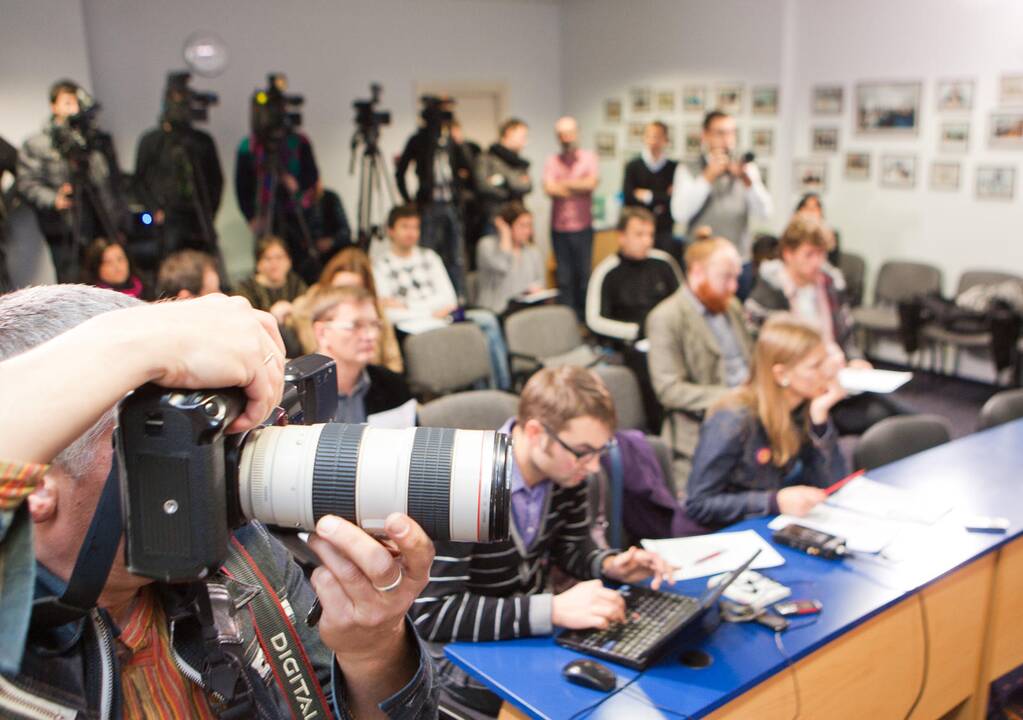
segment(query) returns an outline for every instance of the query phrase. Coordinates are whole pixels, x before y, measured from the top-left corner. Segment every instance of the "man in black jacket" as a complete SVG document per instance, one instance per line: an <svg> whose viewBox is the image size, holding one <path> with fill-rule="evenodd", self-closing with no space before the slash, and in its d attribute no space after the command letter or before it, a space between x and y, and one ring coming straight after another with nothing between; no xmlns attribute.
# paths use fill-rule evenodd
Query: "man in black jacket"
<svg viewBox="0 0 1023 720"><path fill-rule="evenodd" d="M435 106L428 103L423 112L424 124L408 141L396 167L397 187L406 205L412 201L405 176L410 164L414 164L418 183L415 202L419 209L422 224L421 237L422 246L435 251L441 256L459 298L466 297L465 272L465 244L457 204L460 196L462 181L467 169L465 155L450 134L451 100L446 100Z"/></svg>
<svg viewBox="0 0 1023 720"><path fill-rule="evenodd" d="M624 174L624 205L642 207L652 211L656 220L655 247L670 254L677 260L681 260L681 245L673 240L673 220L671 212L671 194L677 162L667 158L665 151L668 140L668 129L665 123L655 120L645 127L643 139L645 148L641 155L626 164Z"/></svg>

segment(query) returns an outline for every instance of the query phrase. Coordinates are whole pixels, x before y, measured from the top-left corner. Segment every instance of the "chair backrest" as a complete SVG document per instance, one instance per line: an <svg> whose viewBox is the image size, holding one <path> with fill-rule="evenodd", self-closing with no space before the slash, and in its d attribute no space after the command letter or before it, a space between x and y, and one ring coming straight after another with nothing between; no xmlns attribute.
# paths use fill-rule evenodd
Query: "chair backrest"
<svg viewBox="0 0 1023 720"><path fill-rule="evenodd" d="M977 430L982 430L1015 420L1023 417L1023 389L1014 389L1000 392L992 396L984 405L979 414Z"/></svg>
<svg viewBox="0 0 1023 720"><path fill-rule="evenodd" d="M1008 281L1016 281L1023 284L1023 277L1013 274L999 271L977 270L971 270L962 272L959 279L956 294L957 296L961 293L973 287L981 285L992 285Z"/></svg>
<svg viewBox="0 0 1023 720"><path fill-rule="evenodd" d="M678 497L677 489L675 485L673 471L673 454L671 448L661 437L647 434L646 438L657 456L659 463L661 467L664 479L673 497Z"/></svg>
<svg viewBox="0 0 1023 720"><path fill-rule="evenodd" d="M510 393L497 390L482 390L456 393L432 400L421 407L418 414L420 425L428 427L440 427L475 430L497 430L511 417L516 416L518 405L518 397Z"/></svg>
<svg viewBox="0 0 1023 720"><path fill-rule="evenodd" d="M647 422L638 381L633 371L629 367L613 365L598 365L593 368L607 387L613 399L616 411L618 423L618 429L646 429Z"/></svg>
<svg viewBox="0 0 1023 720"><path fill-rule="evenodd" d="M876 304L893 304L916 296L941 292L942 277L940 269L930 264L904 261L890 261L884 263L879 270L875 292Z"/></svg>
<svg viewBox="0 0 1023 720"><path fill-rule="evenodd" d="M845 279L850 306L856 307L861 305L863 300L865 276L865 259L860 255L843 251L840 254L838 267Z"/></svg>
<svg viewBox="0 0 1023 720"><path fill-rule="evenodd" d="M505 322L505 336L509 353L528 356L539 359L563 354L583 344L579 331L576 315L569 307L561 305L547 305L539 307L524 309L509 316Z"/></svg>
<svg viewBox="0 0 1023 720"><path fill-rule="evenodd" d="M409 336L404 340L404 352L407 378L413 392L434 395L440 395L470 387L480 380L489 380L491 370L486 339L481 330L472 323L464 322Z"/></svg>
<svg viewBox="0 0 1023 720"><path fill-rule="evenodd" d="M869 470L901 459L944 443L951 439L949 422L944 417L928 414L895 416L884 419L871 427L862 435L853 452L853 462L856 468Z"/></svg>

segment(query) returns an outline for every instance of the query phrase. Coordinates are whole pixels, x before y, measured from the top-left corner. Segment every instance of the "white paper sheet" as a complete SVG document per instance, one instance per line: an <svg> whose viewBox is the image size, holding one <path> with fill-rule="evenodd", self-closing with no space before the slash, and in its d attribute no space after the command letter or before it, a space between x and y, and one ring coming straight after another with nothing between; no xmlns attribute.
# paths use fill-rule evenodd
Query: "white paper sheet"
<svg viewBox="0 0 1023 720"><path fill-rule="evenodd" d="M552 299L557 298L559 294L559 290L555 288L553 289L545 289L519 295L514 298L517 302L528 304L532 304L541 302Z"/></svg>
<svg viewBox="0 0 1023 720"><path fill-rule="evenodd" d="M901 529L901 524L831 506L827 504L817 505L808 515L800 517L789 515L780 515L770 522L768 527L773 530L778 530L790 524L797 524L816 530L845 538L847 546L852 551L871 554L880 552L895 539Z"/></svg>
<svg viewBox="0 0 1023 720"><path fill-rule="evenodd" d="M874 481L865 476L861 476L848 483L828 498L825 504L885 520L914 522L932 524L936 522L951 510L951 505L937 498Z"/></svg>
<svg viewBox="0 0 1023 720"><path fill-rule="evenodd" d="M396 323L396 327L403 332L412 335L426 332L444 327L450 323L446 320L430 317L425 317L421 318L412 318L403 320Z"/></svg>
<svg viewBox="0 0 1023 720"><path fill-rule="evenodd" d="M904 372L884 370L855 368L848 367L839 371L838 377L839 383L847 392L854 393L866 392L883 393L893 392L913 378L913 372Z"/></svg>
<svg viewBox="0 0 1023 720"><path fill-rule="evenodd" d="M641 541L644 548L659 554L672 564L680 568L675 574L675 580L684 580L714 575L736 569L758 550L762 551L751 566L754 570L784 565L784 559L772 546L753 530L719 533L683 538L659 539L646 539Z"/></svg>
<svg viewBox="0 0 1023 720"><path fill-rule="evenodd" d="M367 424L377 428L402 429L416 426L417 402L414 398L397 407L379 413L371 414L367 417Z"/></svg>

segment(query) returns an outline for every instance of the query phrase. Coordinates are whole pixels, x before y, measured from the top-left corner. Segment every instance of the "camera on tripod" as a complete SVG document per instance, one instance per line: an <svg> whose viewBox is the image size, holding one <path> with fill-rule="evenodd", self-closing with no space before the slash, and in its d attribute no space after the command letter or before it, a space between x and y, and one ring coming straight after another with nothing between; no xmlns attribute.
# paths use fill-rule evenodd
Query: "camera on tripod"
<svg viewBox="0 0 1023 720"><path fill-rule="evenodd" d="M290 131L302 125L302 116L298 110L304 103L304 96L287 93L287 77L280 73L272 73L267 75L267 88L254 91L251 103L251 132L261 141L265 143L282 140Z"/></svg>
<svg viewBox="0 0 1023 720"><path fill-rule="evenodd" d="M320 517L334 513L371 532L382 533L386 517L393 512L407 512L432 539L486 543L508 538L512 458L509 436L495 432L414 427L399 430L330 422L338 404L335 361L320 355L309 355L289 362L285 370L286 387L281 406L264 425L241 435L225 436L225 430L244 408L245 396L241 390L169 390L148 384L136 390L120 403L117 448L122 491L128 569L135 574L168 582L199 579L223 565L231 530L250 519L286 529L313 531Z"/></svg>
<svg viewBox="0 0 1023 720"><path fill-rule="evenodd" d="M421 116L428 127L438 128L453 121L454 118L453 109L455 102L451 97L442 97L431 95L424 95L419 99L423 105Z"/></svg>
<svg viewBox="0 0 1023 720"><path fill-rule="evenodd" d="M209 117L209 106L218 104L220 98L213 92L198 92L190 87L191 73L187 71L168 72L165 91L163 120L175 127L185 127L190 126L192 122L207 122Z"/></svg>
<svg viewBox="0 0 1023 720"><path fill-rule="evenodd" d="M356 113L355 118L355 124L362 133L377 131L380 127L389 125L391 121L391 112L377 109L382 91L382 86L378 83L371 83L370 88L371 94L370 99L354 100L352 105Z"/></svg>
<svg viewBox="0 0 1023 720"><path fill-rule="evenodd" d="M101 106L90 94L80 87L75 93L80 110L73 115L68 116L62 124L55 125L53 131L53 144L58 153L66 159L75 160L101 148L108 136L98 129L97 119Z"/></svg>

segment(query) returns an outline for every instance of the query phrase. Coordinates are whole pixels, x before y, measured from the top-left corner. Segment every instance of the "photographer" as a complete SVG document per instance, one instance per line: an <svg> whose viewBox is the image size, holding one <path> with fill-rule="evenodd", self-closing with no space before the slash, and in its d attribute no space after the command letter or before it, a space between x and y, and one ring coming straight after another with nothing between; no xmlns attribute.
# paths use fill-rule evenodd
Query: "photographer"
<svg viewBox="0 0 1023 720"><path fill-rule="evenodd" d="M393 551L334 515L322 517L310 545L323 562L309 582L260 523L251 522L234 531L231 543L250 569L278 591L277 608L287 608L287 628L271 636L285 620L285 610L273 622L255 614L252 606L267 590L234 580L222 570L195 584L167 585L130 574L119 554L84 632L75 632L76 624L41 630L31 635L19 675L5 677L6 687L16 686L23 701L44 698L65 714L141 717L291 717L298 707L344 717L431 717L435 712L431 669L404 614L426 582L433 551L429 539L408 517L395 514L385 524ZM138 335L122 322L111 326L111 358L119 358L125 345L155 349L151 369L164 356L171 372L125 374L134 382L155 379L176 386L240 384L253 376L258 380L256 398L280 397L283 352L269 317L256 315L265 332L244 321L236 334L211 328L212 320L239 320L228 308L247 308L244 302L218 297L180 302L181 312L195 313L174 323L202 342L162 342L163 325L142 319L139 308L126 309L145 323ZM37 536L36 553L39 592L58 595L69 576L111 466L112 419L106 415L58 457L46 475L44 485L28 501ZM0 298L0 329L5 354L34 353L33 346L116 308L132 306L134 301L110 292L76 286L33 288ZM209 366L221 355L247 359L242 373L210 378ZM280 637L291 651L296 674L285 677L270 672ZM208 588L217 612L204 624L193 600ZM314 602L313 586L324 610L316 632L302 622ZM266 414L267 404L254 408L230 429L251 427ZM3 713L24 713L11 701L10 692L0 696ZM55 402L38 410L53 409L48 419L66 410ZM179 303L157 307L167 313Z"/></svg>
<svg viewBox="0 0 1023 720"><path fill-rule="evenodd" d="M422 117L423 125L408 141L396 166L396 180L398 189L406 205L413 200L407 186L405 176L410 164L415 164L418 186L415 198L422 219L422 246L439 254L460 299L466 298L465 271L465 244L457 206L461 190L462 178L471 174L463 153L451 135L452 112L453 100L424 95Z"/></svg>
<svg viewBox="0 0 1023 720"><path fill-rule="evenodd" d="M79 96L86 97L78 85L69 80L59 80L50 89L51 116L40 133L27 139L19 156L16 190L35 210L40 228L49 243L58 283L77 281L81 254L85 246L97 236L112 237L119 234L124 212L116 184L118 170L109 136L96 130L92 122L97 106L82 108Z"/></svg>
<svg viewBox="0 0 1023 720"><path fill-rule="evenodd" d="M139 140L136 156L135 178L142 198L154 213L157 224L163 224L163 256L184 248L198 249L215 255L217 238L212 225L223 194L224 179L215 144L211 136L193 125L194 120L205 119L206 106L217 101L214 95L197 93L188 87L188 74L169 75L158 126L147 131Z"/></svg>

